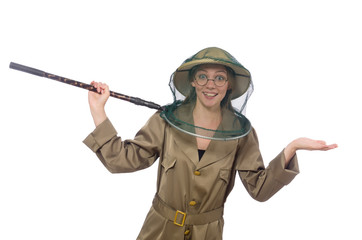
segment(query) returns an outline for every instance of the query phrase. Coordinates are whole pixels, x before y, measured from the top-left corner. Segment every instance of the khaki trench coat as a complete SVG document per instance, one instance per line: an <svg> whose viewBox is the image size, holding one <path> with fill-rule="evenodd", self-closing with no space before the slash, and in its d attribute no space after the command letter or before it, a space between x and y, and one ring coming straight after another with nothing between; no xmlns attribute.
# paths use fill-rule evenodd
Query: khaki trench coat
<svg viewBox="0 0 362 240"><path fill-rule="evenodd" d="M241 180L251 197L259 201L266 201L284 186L291 182L294 177L299 173L297 157L293 157L286 169L283 151L265 168L259 149L257 137L254 129L246 136L239 139L227 141L211 141L208 148L200 161L195 137L184 133L172 127L163 120L158 112L153 115L142 129L138 132L133 140L121 140L108 118L100 125L83 141L96 155L110 172L115 173L133 172L149 167L159 158L159 164L157 182L157 191L154 202L147 216L137 239L142 240L179 240L183 239L204 240L222 240L223 224L223 207L226 199L233 187L236 174L240 176Z"/></svg>

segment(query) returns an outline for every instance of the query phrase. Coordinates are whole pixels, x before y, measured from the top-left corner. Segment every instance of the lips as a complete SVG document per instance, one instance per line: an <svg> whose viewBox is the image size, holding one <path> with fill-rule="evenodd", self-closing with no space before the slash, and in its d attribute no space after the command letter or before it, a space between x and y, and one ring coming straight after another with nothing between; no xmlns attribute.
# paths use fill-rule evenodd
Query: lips
<svg viewBox="0 0 362 240"><path fill-rule="evenodd" d="M203 92L203 94L207 97L214 97L218 95L219 94L215 93Z"/></svg>

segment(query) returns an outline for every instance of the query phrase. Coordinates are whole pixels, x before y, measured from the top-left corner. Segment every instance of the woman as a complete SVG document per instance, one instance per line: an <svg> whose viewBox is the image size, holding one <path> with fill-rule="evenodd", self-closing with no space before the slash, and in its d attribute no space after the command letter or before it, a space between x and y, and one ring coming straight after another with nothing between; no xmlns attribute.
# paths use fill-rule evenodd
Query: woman
<svg viewBox="0 0 362 240"><path fill-rule="evenodd" d="M94 151L107 169L112 173L131 172L149 167L159 158L157 190L153 203L137 239L142 240L186 239L201 240L222 239L223 223L223 206L234 185L236 172L252 198L265 202L299 173L296 154L296 150L329 150L338 146L334 144L328 146L323 141L301 138L292 141L265 169L259 149L256 133L242 113L252 90L251 74L226 51L218 48L208 48L202 50L185 61L172 76L170 86L176 100L162 112L155 113L133 139L123 141L117 134L105 112L104 107L110 94L108 86L102 83L92 82L100 94L89 92L90 109L96 128L83 142ZM232 102L242 103L238 109ZM176 96L184 96L180 101ZM237 101L240 97L244 101Z"/></svg>

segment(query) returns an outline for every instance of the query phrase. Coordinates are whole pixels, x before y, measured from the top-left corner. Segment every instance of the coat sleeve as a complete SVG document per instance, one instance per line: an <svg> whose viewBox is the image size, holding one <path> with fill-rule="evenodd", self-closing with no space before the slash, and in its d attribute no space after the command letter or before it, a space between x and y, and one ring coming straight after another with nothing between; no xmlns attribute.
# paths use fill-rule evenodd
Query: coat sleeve
<svg viewBox="0 0 362 240"><path fill-rule="evenodd" d="M261 154L259 149L259 145L256 133L253 128L252 131L244 138L244 144L238 149L236 169L237 169L243 184L249 193L254 199L262 202L267 200L270 198L284 186L290 183L299 172L297 156L294 155L289 164L285 167L285 161L284 150L279 153L269 164L267 168L265 168Z"/></svg>
<svg viewBox="0 0 362 240"><path fill-rule="evenodd" d="M112 173L119 173L132 172L146 168L153 164L161 154L164 135L165 123L158 113L155 113L148 121L142 129L138 132L133 140L127 140L123 141L121 137L117 136L117 132L108 118L98 126L96 128L93 132L89 134L83 142L94 152L106 168Z"/></svg>

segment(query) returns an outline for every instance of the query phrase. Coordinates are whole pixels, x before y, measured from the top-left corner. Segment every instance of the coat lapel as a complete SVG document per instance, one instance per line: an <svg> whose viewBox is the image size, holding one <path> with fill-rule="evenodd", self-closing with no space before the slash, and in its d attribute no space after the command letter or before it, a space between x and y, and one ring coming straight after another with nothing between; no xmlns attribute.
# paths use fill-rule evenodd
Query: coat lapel
<svg viewBox="0 0 362 240"><path fill-rule="evenodd" d="M175 136L173 139L176 144L187 157L192 161L195 166L199 163L199 159L197 145L196 138L193 136L189 134L184 133L179 130L175 129L177 128L172 128L171 131L172 131L174 136Z"/></svg>
<svg viewBox="0 0 362 240"><path fill-rule="evenodd" d="M172 127L172 131L174 136L174 140L177 145L186 156L193 162L195 166L198 164L198 152L196 138L193 136L189 134L182 132L182 131ZM186 104L180 106L175 110L174 115L180 120L185 122L186 123L193 124L193 118L192 114L194 106L193 104Z"/></svg>

